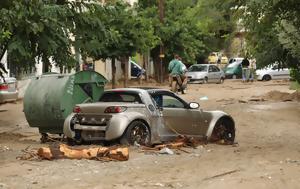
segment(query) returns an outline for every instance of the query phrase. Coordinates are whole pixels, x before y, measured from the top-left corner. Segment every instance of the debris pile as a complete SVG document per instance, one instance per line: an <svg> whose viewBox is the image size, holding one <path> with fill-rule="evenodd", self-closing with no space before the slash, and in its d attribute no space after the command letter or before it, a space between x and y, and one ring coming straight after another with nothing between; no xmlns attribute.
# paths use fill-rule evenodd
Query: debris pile
<svg viewBox="0 0 300 189"><path fill-rule="evenodd" d="M180 135L172 142L165 143L163 144L159 144L152 147L142 146L141 147L141 152L150 152L162 154L166 154L173 155L174 153L171 149L177 150L180 151L187 153L191 153L181 148L186 147L190 147L195 148L200 145L207 144L207 141L197 140L192 137L189 137Z"/></svg>
<svg viewBox="0 0 300 189"><path fill-rule="evenodd" d="M276 101L299 101L300 103L300 91L296 91L292 93L289 93L277 91L272 91L268 92L266 95L265 94L263 98L266 99Z"/></svg>
<svg viewBox="0 0 300 189"><path fill-rule="evenodd" d="M43 159L47 160L60 159L85 159L103 161L127 161L129 158L129 151L127 147L102 147L80 148L75 148L68 146L64 144L53 144L55 145L51 145L48 147L44 147L40 148L37 150L32 150L30 151L27 149L23 151L25 153L17 159L24 160L39 159L43 160Z"/></svg>

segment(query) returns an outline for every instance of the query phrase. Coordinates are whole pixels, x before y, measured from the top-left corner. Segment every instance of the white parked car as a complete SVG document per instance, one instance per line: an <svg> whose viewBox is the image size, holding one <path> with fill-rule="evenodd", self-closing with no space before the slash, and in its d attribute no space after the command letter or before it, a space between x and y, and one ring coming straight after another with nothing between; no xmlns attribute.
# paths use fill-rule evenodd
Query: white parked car
<svg viewBox="0 0 300 189"><path fill-rule="evenodd" d="M187 74L186 72L186 74L189 83L199 83L197 82L204 83L210 83L208 82L217 83L223 83L225 78L225 76L224 72L215 65L209 64L196 64L189 67Z"/></svg>
<svg viewBox="0 0 300 189"><path fill-rule="evenodd" d="M10 77L6 78L5 79L6 82L4 82L0 77L0 103L2 103L12 101L16 101L18 98L17 82L16 78Z"/></svg>
<svg viewBox="0 0 300 189"><path fill-rule="evenodd" d="M256 70L257 80L270 81L268 80L277 79L290 79L290 72L288 68L282 68L278 69L278 65L273 65L275 66L268 67L264 69Z"/></svg>

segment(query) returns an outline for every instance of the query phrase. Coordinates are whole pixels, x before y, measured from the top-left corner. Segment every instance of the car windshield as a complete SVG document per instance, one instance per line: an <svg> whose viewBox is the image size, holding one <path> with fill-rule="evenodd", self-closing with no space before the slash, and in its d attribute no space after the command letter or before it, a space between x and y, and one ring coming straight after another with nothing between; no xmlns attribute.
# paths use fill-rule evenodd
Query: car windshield
<svg viewBox="0 0 300 189"><path fill-rule="evenodd" d="M135 103L142 104L142 101L138 93L128 92L113 91L109 92L106 92L100 97L99 102L120 102Z"/></svg>
<svg viewBox="0 0 300 189"><path fill-rule="evenodd" d="M208 67L206 66L208 65L193 65L195 66L191 66L188 70L190 72L206 72Z"/></svg>
<svg viewBox="0 0 300 189"><path fill-rule="evenodd" d="M234 62L230 64L226 67L231 68L232 68L237 66L242 62L238 61L240 62Z"/></svg>

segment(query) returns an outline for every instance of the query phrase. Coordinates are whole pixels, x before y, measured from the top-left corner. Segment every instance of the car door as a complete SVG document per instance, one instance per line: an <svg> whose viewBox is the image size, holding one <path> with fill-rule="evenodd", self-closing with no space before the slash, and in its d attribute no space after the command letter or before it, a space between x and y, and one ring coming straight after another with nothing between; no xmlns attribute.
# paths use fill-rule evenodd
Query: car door
<svg viewBox="0 0 300 189"><path fill-rule="evenodd" d="M162 96L162 111L163 121L166 129L170 131L171 132L177 133L185 135L197 135L201 134L201 130L200 126L199 117L201 117L200 111L197 109L190 109L186 107L185 103L175 96L165 94L163 95Z"/></svg>
<svg viewBox="0 0 300 189"><path fill-rule="evenodd" d="M220 69L216 66L213 66L213 68L214 78L216 82L219 82L221 77L222 77L222 73Z"/></svg>
<svg viewBox="0 0 300 189"><path fill-rule="evenodd" d="M210 65L209 67L208 74L209 75L208 78L209 82L218 82L219 78L219 70L220 72L219 68L214 65Z"/></svg>
<svg viewBox="0 0 300 189"><path fill-rule="evenodd" d="M208 72L208 82L211 82L209 83L214 82L215 82L215 77L213 69L213 65L209 65Z"/></svg>

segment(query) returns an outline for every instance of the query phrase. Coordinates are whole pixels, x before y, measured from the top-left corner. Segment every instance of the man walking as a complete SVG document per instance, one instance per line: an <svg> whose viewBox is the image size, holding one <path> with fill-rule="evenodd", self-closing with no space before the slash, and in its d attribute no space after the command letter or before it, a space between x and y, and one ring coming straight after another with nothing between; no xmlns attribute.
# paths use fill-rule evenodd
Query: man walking
<svg viewBox="0 0 300 189"><path fill-rule="evenodd" d="M247 57L243 59L241 64L242 66L242 81L245 82L249 80L249 64L250 64L248 59L247 58Z"/></svg>
<svg viewBox="0 0 300 189"><path fill-rule="evenodd" d="M174 57L175 58L171 61L170 62L168 68L169 74L169 78L170 86L172 87L173 78L176 77L177 83L180 87L183 93L184 93L182 88L182 84L183 68L182 70L183 64L179 59L180 58L179 55L175 54ZM176 89L173 89L173 92L176 92Z"/></svg>

